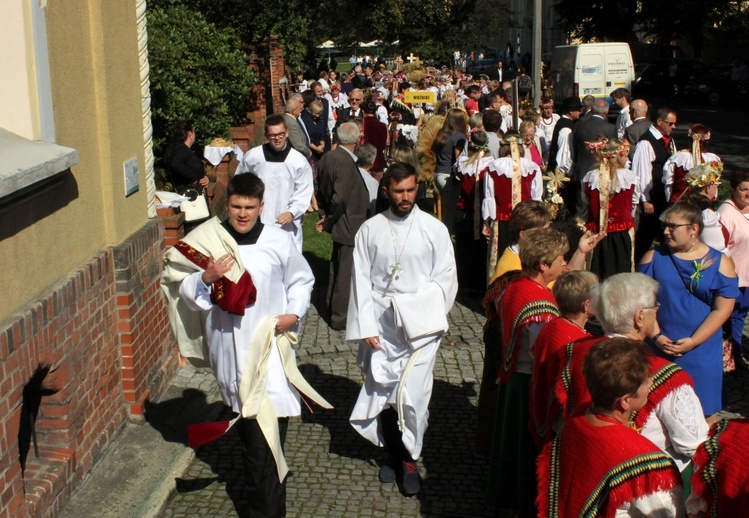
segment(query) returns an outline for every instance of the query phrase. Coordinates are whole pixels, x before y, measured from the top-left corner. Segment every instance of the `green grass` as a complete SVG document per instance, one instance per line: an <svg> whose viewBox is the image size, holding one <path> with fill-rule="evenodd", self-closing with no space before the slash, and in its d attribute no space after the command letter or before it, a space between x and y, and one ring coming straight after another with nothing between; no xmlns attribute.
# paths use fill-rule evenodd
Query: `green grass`
<svg viewBox="0 0 749 518"><path fill-rule="evenodd" d="M331 235L325 232L319 234L315 228L315 224L319 219L318 214L304 215L303 228L303 254L310 266L315 277L315 283L312 296L312 300L319 312L325 305L324 301L327 291L330 267L330 263L333 245Z"/></svg>

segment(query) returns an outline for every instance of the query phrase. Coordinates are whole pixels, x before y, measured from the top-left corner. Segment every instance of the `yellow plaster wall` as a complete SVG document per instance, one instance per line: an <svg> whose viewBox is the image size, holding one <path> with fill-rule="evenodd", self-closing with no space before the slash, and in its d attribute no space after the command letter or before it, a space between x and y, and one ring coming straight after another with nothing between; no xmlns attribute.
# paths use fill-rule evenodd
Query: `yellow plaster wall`
<svg viewBox="0 0 749 518"><path fill-rule="evenodd" d="M78 150L79 163L71 169L78 191L77 198L14 235L0 242L0 258L13 264L12 272L6 267L0 278L11 304L0 304L0 322L34 299L102 248L120 243L147 222L146 181L145 177L135 0L70 0L48 2L46 11L52 97L57 144ZM138 157L140 190L126 198L122 163L134 157ZM20 212L5 212L2 217L29 217L34 206L20 206ZM56 193L52 192L35 200L35 204L50 202Z"/></svg>

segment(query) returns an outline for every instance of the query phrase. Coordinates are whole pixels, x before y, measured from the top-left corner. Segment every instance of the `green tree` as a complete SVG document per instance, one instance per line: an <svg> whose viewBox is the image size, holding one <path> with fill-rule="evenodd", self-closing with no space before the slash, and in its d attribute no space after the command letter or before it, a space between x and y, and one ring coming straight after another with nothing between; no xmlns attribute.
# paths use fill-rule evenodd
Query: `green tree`
<svg viewBox="0 0 749 518"><path fill-rule="evenodd" d="M193 121L199 141L205 144L213 137L226 135L228 127L242 121L246 115L245 102L256 80L254 73L249 69L247 56L240 48L240 41L232 30L223 29L219 30L198 12L177 3L166 2L162 5L148 7L148 44L154 136L154 146L158 157L168 137L170 128L175 121L187 119Z"/></svg>

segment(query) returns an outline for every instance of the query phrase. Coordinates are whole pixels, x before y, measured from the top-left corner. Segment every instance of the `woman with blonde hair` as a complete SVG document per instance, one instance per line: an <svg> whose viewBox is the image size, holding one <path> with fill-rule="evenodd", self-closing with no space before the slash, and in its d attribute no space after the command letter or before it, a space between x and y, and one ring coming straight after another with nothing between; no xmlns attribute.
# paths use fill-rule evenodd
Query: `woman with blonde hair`
<svg viewBox="0 0 749 518"><path fill-rule="evenodd" d="M434 172L436 186L440 194L442 202L442 220L452 235L459 193L459 189L455 181L454 170L458 156L463 152L468 136L468 118L466 112L459 108L453 108L447 112L445 119L431 146L431 152L435 155L436 163Z"/></svg>
<svg viewBox="0 0 749 518"><path fill-rule="evenodd" d="M484 235L488 236L490 244L488 262L489 271L494 271L499 257L507 246L511 244L509 228L510 217L515 206L522 201L531 199L541 201L543 194L543 185L541 169L533 162L525 158L521 139L516 132L508 132L505 136L505 140L499 151L500 158L490 163L484 182L485 189L482 207L482 218L484 222Z"/></svg>
<svg viewBox="0 0 749 518"><path fill-rule="evenodd" d="M615 274L633 271L633 242L634 226L633 209L639 196L639 190L634 173L625 167L628 161L629 145L627 141L616 139L608 140L602 137L596 137L585 146L595 155L598 162L598 168L588 172L582 180L583 188L589 208L585 227L593 233L605 232L606 236L600 242L593 252L589 269L603 280Z"/></svg>

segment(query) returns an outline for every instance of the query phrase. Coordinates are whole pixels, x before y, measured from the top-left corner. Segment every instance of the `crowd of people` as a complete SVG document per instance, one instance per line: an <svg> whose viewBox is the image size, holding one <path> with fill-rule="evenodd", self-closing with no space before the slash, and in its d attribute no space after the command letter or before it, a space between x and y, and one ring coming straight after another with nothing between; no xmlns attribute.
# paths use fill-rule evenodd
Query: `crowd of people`
<svg viewBox="0 0 749 518"><path fill-rule="evenodd" d="M323 69L314 82L300 81L282 113L265 119L266 143L247 152L228 188L228 221L209 220L167 253L164 283L183 354L210 359L226 402L238 414L250 487L260 516L283 516L286 466L282 451L288 417L300 414L299 393L330 407L298 374L291 344L309 305L313 277L302 253L302 217L318 213L317 231L330 233L333 244L327 299L327 324L360 346L357 360L365 379L349 422L359 434L388 453L377 474L382 484L401 479L404 493L412 496L422 489L418 465L427 428L435 359L456 294L482 295L486 311L485 354L476 432L477 450L490 458L486 500L521 516L692 516L739 509L749 492L734 441L749 434L749 422L717 420L716 413L725 407L723 373L735 367L749 304L749 170L730 174L731 195L716 212L713 207L724 172L720 158L706 150L712 135L703 123L689 128L690 148L679 150L673 137L678 115L668 106L651 113L647 102L619 87L610 94L619 111L616 124L608 122L609 102L588 98L563 100L558 115L550 97L531 107L528 93L506 82L501 61L490 77L473 78L443 68L409 76L380 64L355 64L349 74ZM432 92L434 102L410 103L406 92ZM190 138L189 131L172 160L181 161ZM728 484L716 469L743 478Z"/></svg>

